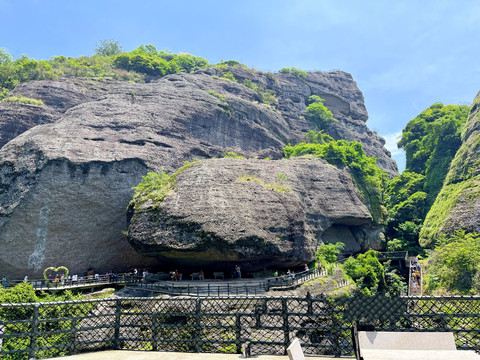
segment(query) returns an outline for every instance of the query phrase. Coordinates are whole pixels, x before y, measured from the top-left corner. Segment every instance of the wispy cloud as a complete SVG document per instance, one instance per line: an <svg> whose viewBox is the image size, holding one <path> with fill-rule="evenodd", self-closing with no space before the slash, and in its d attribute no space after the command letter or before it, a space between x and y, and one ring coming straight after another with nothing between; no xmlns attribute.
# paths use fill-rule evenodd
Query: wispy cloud
<svg viewBox="0 0 480 360"><path fill-rule="evenodd" d="M386 140L385 146L391 153L392 158L396 161L400 174L405 168L406 160L405 156L405 152L397 147L397 144L401 137L402 133L401 131L396 132L384 135L380 135Z"/></svg>
<svg viewBox="0 0 480 360"><path fill-rule="evenodd" d="M399 131L397 132L384 135L380 135L385 139L386 142L385 147L391 152L392 156L394 156L404 154L404 150L397 148L397 144L401 137L402 133L403 132Z"/></svg>

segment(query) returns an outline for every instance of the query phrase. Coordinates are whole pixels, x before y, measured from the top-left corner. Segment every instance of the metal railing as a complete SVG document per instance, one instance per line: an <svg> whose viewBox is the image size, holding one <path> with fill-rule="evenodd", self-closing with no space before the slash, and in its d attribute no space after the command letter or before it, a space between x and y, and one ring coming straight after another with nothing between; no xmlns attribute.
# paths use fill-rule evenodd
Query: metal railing
<svg viewBox="0 0 480 360"><path fill-rule="evenodd" d="M56 282L55 279L50 280L40 279L34 279L26 281L26 282L31 284L35 290L70 289L74 288L91 287L109 284L123 284L138 278L131 274L117 274L117 275L79 276L77 280L67 279L58 279ZM17 284L25 282L24 280L12 280L7 282L7 287L12 287L17 285Z"/></svg>
<svg viewBox="0 0 480 360"><path fill-rule="evenodd" d="M238 283L228 283L217 284L206 281L199 281L198 284L193 284L189 282L182 283L162 282L151 283L138 281L140 282L131 282L127 283L127 287L133 287L136 289L146 290L151 292L165 294L181 296L181 295L188 296L240 296L260 295L266 292L266 285L263 281L255 283L248 282Z"/></svg>
<svg viewBox="0 0 480 360"><path fill-rule="evenodd" d="M335 300L322 297L314 298L308 297L224 297L209 298L193 297L147 298L124 298L46 303L14 304L0 304L0 359L30 359L60 356L83 352L110 349L220 353L240 353L242 345L247 344L251 354L285 354L286 348L294 337L299 338L306 353L320 355L341 356L353 354L351 330L353 321L374 326L375 330L396 331L449 331L454 333L458 349L473 349L480 353L480 297L354 297Z"/></svg>
<svg viewBox="0 0 480 360"><path fill-rule="evenodd" d="M272 289L281 290L296 287L306 282L319 277L328 275L327 270L323 270L316 269L300 272L294 275L283 275L257 280L252 279L237 281L220 281L215 280L211 282L207 280L189 281L180 281L176 282L168 281L159 281L154 283L150 283L141 279L135 279L127 282L126 286L138 289L146 290L151 292L174 295L207 296L250 296L261 295Z"/></svg>

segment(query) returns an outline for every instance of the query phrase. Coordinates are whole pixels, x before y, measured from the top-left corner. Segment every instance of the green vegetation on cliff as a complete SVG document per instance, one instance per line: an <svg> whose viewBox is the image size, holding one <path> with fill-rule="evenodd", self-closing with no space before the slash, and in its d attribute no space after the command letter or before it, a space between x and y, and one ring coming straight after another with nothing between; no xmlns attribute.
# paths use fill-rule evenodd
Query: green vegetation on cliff
<svg viewBox="0 0 480 360"><path fill-rule="evenodd" d="M384 184L387 178L386 173L376 166L376 159L373 157L367 157L364 152L361 144L354 141L339 140L335 141L330 137L322 133L309 132L307 136L310 141L315 141L315 143L309 143L303 142L294 146L288 145L283 150L286 158L309 155L325 159L329 163L340 168L347 168L349 172L352 176L363 198L373 217L376 222L381 222L383 216L382 197Z"/></svg>
<svg viewBox="0 0 480 360"><path fill-rule="evenodd" d="M7 95L10 90L20 83L32 80L50 80L65 76L90 77L100 78L104 77L132 81L143 81L146 76L160 77L169 74L179 72L190 72L210 65L206 59L185 53L175 54L166 49L159 51L152 45L142 45L130 52L123 52L117 42L110 40L105 40L96 49L96 54L92 56L84 56L76 58L61 56L52 57L48 60L35 60L23 55L19 58L14 60L6 50L0 48L0 100Z"/></svg>
<svg viewBox="0 0 480 360"><path fill-rule="evenodd" d="M480 176L475 177L455 184L446 184L442 189L435 202L428 213L424 222L420 235L420 246L432 248L446 235L453 235L445 233L444 226L450 224L453 211L457 205L462 205L473 213L473 208L477 199L480 198ZM450 228L456 228L454 226Z"/></svg>
<svg viewBox="0 0 480 360"><path fill-rule="evenodd" d="M431 206L440 190L449 168L450 164L461 144L461 134L468 117L469 106L460 105L444 105L438 101L413 119L409 121L402 133L402 137L398 145L406 151L406 170L414 173L425 175L424 191L427 193L427 206Z"/></svg>
<svg viewBox="0 0 480 360"><path fill-rule="evenodd" d="M461 294L480 293L480 235L468 233L460 229L453 235L441 241L429 260L428 265L428 271L425 280L425 293L438 293L446 290L451 293Z"/></svg>
<svg viewBox="0 0 480 360"><path fill-rule="evenodd" d="M195 160L191 162L185 161L183 166L179 168L176 172L170 175L161 170L157 173L153 172L146 173L148 175L142 176L143 180L137 186L132 188L134 192L132 199L130 202L129 207L133 207L135 210L139 210L140 206L148 201L152 201L153 208L162 202L166 195L171 191L175 189L176 181L176 177L183 171L198 163L201 160Z"/></svg>
<svg viewBox="0 0 480 360"><path fill-rule="evenodd" d="M406 170L399 176L388 181L385 193L385 204L388 210L387 228L388 246L389 250L398 250L403 249L418 252L420 244L425 247L425 243L419 243L420 234L426 232L422 228L425 218L441 189L453 159L461 144L461 134L467 120L468 112L468 106L446 105L439 102L432 105L408 123L403 131L401 140L398 145L406 151Z"/></svg>
<svg viewBox="0 0 480 360"><path fill-rule="evenodd" d="M327 127L331 123L337 121L333 117L332 113L324 104L325 100L315 95L313 95L308 98L309 104L306 109L306 117L308 121L318 129L321 130Z"/></svg>

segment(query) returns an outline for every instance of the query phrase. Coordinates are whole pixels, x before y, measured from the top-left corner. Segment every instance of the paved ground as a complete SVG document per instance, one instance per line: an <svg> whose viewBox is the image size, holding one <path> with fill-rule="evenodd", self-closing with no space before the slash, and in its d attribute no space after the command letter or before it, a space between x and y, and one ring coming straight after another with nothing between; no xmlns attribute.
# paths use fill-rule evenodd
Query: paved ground
<svg viewBox="0 0 480 360"><path fill-rule="evenodd" d="M188 353L166 352L154 352L111 350L113 351L103 351L56 358L54 359L75 360L155 360L233 360L244 359L242 355L228 354L218 354L206 353L200 354ZM265 360L288 360L288 356L261 355L253 357L250 359ZM306 360L336 360L339 358L325 357L313 357L307 356Z"/></svg>

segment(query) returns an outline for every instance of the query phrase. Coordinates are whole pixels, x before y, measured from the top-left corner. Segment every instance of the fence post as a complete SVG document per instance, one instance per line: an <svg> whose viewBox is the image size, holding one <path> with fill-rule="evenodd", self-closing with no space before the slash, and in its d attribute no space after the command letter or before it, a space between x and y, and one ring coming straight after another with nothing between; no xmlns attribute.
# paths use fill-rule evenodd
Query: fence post
<svg viewBox="0 0 480 360"><path fill-rule="evenodd" d="M331 332L333 340L333 346L334 356L336 357L340 357L341 355L341 351L339 335L341 334L341 323L340 323L338 318L339 314L335 311L337 304L334 300L330 304L330 309L332 321L332 328Z"/></svg>
<svg viewBox="0 0 480 360"><path fill-rule="evenodd" d="M201 348L200 344L201 336L201 300L198 296L196 300L195 321L195 338L194 336L195 352L200 353L202 349Z"/></svg>
<svg viewBox="0 0 480 360"><path fill-rule="evenodd" d="M36 354L36 341L38 336L39 316L39 311L40 303L35 303L34 305L31 331L30 340L29 358L36 359L35 352Z"/></svg>
<svg viewBox="0 0 480 360"><path fill-rule="evenodd" d="M75 317L73 320L72 318L71 333L71 338L72 336L71 342L70 349L71 347L71 352L72 354L76 354L77 338L77 334L76 336L77 331L76 330L77 324L77 320Z"/></svg>
<svg viewBox="0 0 480 360"><path fill-rule="evenodd" d="M114 349L119 351L120 347L120 340L119 342L120 334L121 313L121 300L119 297L116 301L115 319L114 330Z"/></svg>
<svg viewBox="0 0 480 360"><path fill-rule="evenodd" d="M287 349L289 345L290 341L289 334L289 326L288 311L287 300L286 298L282 298L282 314L283 318L284 342L284 354L287 354Z"/></svg>
<svg viewBox="0 0 480 360"><path fill-rule="evenodd" d="M154 313L153 316L153 320L152 339L152 350L154 351L158 351L158 340L157 342L158 336L158 330L159 326L158 321L158 313Z"/></svg>
<svg viewBox="0 0 480 360"><path fill-rule="evenodd" d="M235 327L236 339L236 346L237 350L236 353L238 353L242 346L241 329L241 325L240 314L237 312L235 315L235 321L236 329Z"/></svg>

